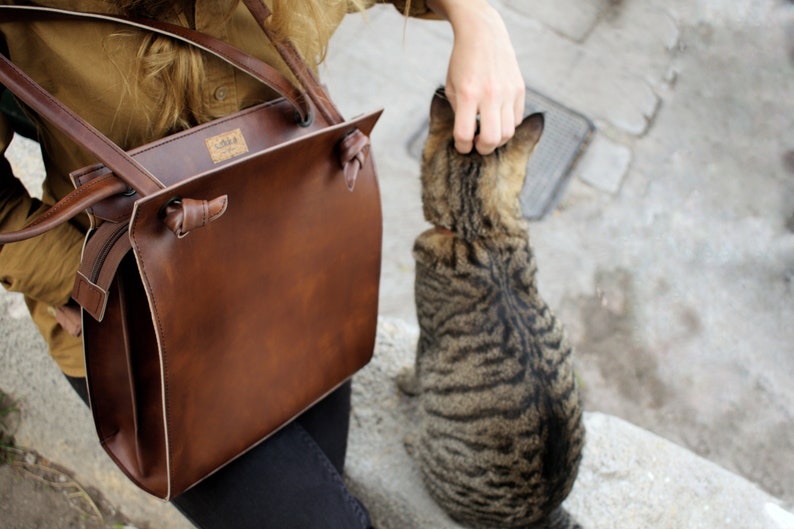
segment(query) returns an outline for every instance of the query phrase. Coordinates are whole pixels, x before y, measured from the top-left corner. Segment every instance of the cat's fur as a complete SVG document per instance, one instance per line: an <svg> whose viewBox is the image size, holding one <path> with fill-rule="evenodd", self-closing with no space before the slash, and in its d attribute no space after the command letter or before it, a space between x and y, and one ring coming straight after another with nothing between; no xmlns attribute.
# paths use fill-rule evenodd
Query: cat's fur
<svg viewBox="0 0 794 529"><path fill-rule="evenodd" d="M561 507L575 480L584 440L582 410L574 378L570 347L561 325L536 290L536 266L519 204L528 159L541 134L544 120L541 114L531 115L518 127L514 139L489 156L458 154L452 138L454 113L440 90L432 102L429 134L423 154L422 195L425 218L436 227L421 234L415 241L416 276L415 293L420 332L415 369L402 373L398 381L405 392L418 395L420 420L417 433L408 446L419 463L427 489L440 506L454 519L476 529L514 528L533 529L578 527Z"/></svg>

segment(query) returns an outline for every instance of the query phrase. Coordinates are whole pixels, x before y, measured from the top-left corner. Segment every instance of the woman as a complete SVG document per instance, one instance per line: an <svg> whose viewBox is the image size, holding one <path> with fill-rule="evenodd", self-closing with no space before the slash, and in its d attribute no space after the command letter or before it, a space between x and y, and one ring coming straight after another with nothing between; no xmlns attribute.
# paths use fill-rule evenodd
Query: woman
<svg viewBox="0 0 794 529"><path fill-rule="evenodd" d="M274 97L265 87L218 60L161 37L101 22L36 22L0 24L6 55L58 98L126 150ZM264 443L174 500L174 504L199 528L370 527L367 511L347 492L341 479L347 439L350 387L345 385ZM410 16L448 19L456 35L445 88L456 112L455 138L458 151L488 153L509 139L523 115L524 86L507 32L499 15L483 0L391 0L395 7ZM43 236L0 248L0 276L6 289L23 293L34 320L48 344L51 355L85 401L85 373L80 339L69 335L65 319L86 224L80 220L57 228ZM244 6L235 0L42 0L40 4L73 10L120 14L159 19L191 27L227 41L288 72ZM18 229L73 188L67 174L95 160L46 123L37 123L47 173L41 202L30 197L4 159L0 163L0 232ZM269 25L278 37L289 38L312 65L320 64L329 39L346 12L369 8L376 0L273 0ZM0 118L0 149L5 150L14 132L9 123Z"/></svg>

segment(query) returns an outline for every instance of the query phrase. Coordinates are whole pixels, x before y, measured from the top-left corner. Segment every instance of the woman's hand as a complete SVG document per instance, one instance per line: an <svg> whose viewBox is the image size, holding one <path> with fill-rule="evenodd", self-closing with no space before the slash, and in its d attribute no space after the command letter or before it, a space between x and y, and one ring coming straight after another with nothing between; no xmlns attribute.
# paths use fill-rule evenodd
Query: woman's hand
<svg viewBox="0 0 794 529"><path fill-rule="evenodd" d="M454 42L446 82L446 94L456 114L454 130L455 146L460 153L469 153L474 147L480 154L489 154L509 140L524 116L525 84L505 24L497 11L484 0L427 0L428 7L451 23L454 34ZM477 132L477 119L479 115L479 132Z"/></svg>

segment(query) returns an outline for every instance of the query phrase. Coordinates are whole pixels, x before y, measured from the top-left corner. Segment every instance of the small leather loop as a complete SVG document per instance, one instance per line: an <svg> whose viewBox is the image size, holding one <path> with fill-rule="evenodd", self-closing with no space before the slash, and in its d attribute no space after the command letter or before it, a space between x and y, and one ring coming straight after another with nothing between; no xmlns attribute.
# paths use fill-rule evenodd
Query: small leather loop
<svg viewBox="0 0 794 529"><path fill-rule="evenodd" d="M78 271L76 277L72 294L72 298L90 315L97 321L102 321L107 306L108 292L90 280L82 271Z"/></svg>
<svg viewBox="0 0 794 529"><path fill-rule="evenodd" d="M340 164L343 169L346 185L349 190L353 191L359 171L363 168L369 152L370 140L367 136L358 129L354 129L341 140L339 148L339 157Z"/></svg>
<svg viewBox="0 0 794 529"><path fill-rule="evenodd" d="M359 171L363 166L361 162L356 158L350 162L345 165L344 170L345 183L348 190L352 192L354 190L358 175Z"/></svg>
<svg viewBox="0 0 794 529"><path fill-rule="evenodd" d="M121 223L105 222L90 233L84 246L81 264L76 276L72 294L72 298L83 308L84 312L93 317L97 322L101 322L104 318L112 283L122 260L131 251L131 243L128 234L128 223Z"/></svg>
<svg viewBox="0 0 794 529"><path fill-rule="evenodd" d="M224 214L228 205L228 196L224 195L210 200L199 200L186 198L178 200L169 201L164 208L164 216L163 220L167 227L179 238L185 238L192 230L204 227Z"/></svg>

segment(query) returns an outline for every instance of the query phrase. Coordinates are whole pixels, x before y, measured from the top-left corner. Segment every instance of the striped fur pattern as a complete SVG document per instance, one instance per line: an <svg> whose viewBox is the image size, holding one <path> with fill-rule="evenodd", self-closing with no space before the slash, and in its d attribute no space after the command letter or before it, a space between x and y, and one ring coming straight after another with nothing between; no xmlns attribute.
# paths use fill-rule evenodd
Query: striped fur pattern
<svg viewBox="0 0 794 529"><path fill-rule="evenodd" d="M426 486L435 500L452 518L472 528L568 529L578 527L561 506L575 481L584 441L582 409L573 373L570 346L561 325L536 290L536 266L518 199L525 177L527 161L543 129L543 116L537 113L525 119L511 142L490 156L457 154L452 138L453 111L442 94L436 94L431 109L430 131L423 155L422 180L425 217L436 226L420 235L415 242L416 275L415 292L420 332L415 369L401 373L398 381L404 392L418 395L420 420L417 433L408 444L409 451L418 460Z"/></svg>

